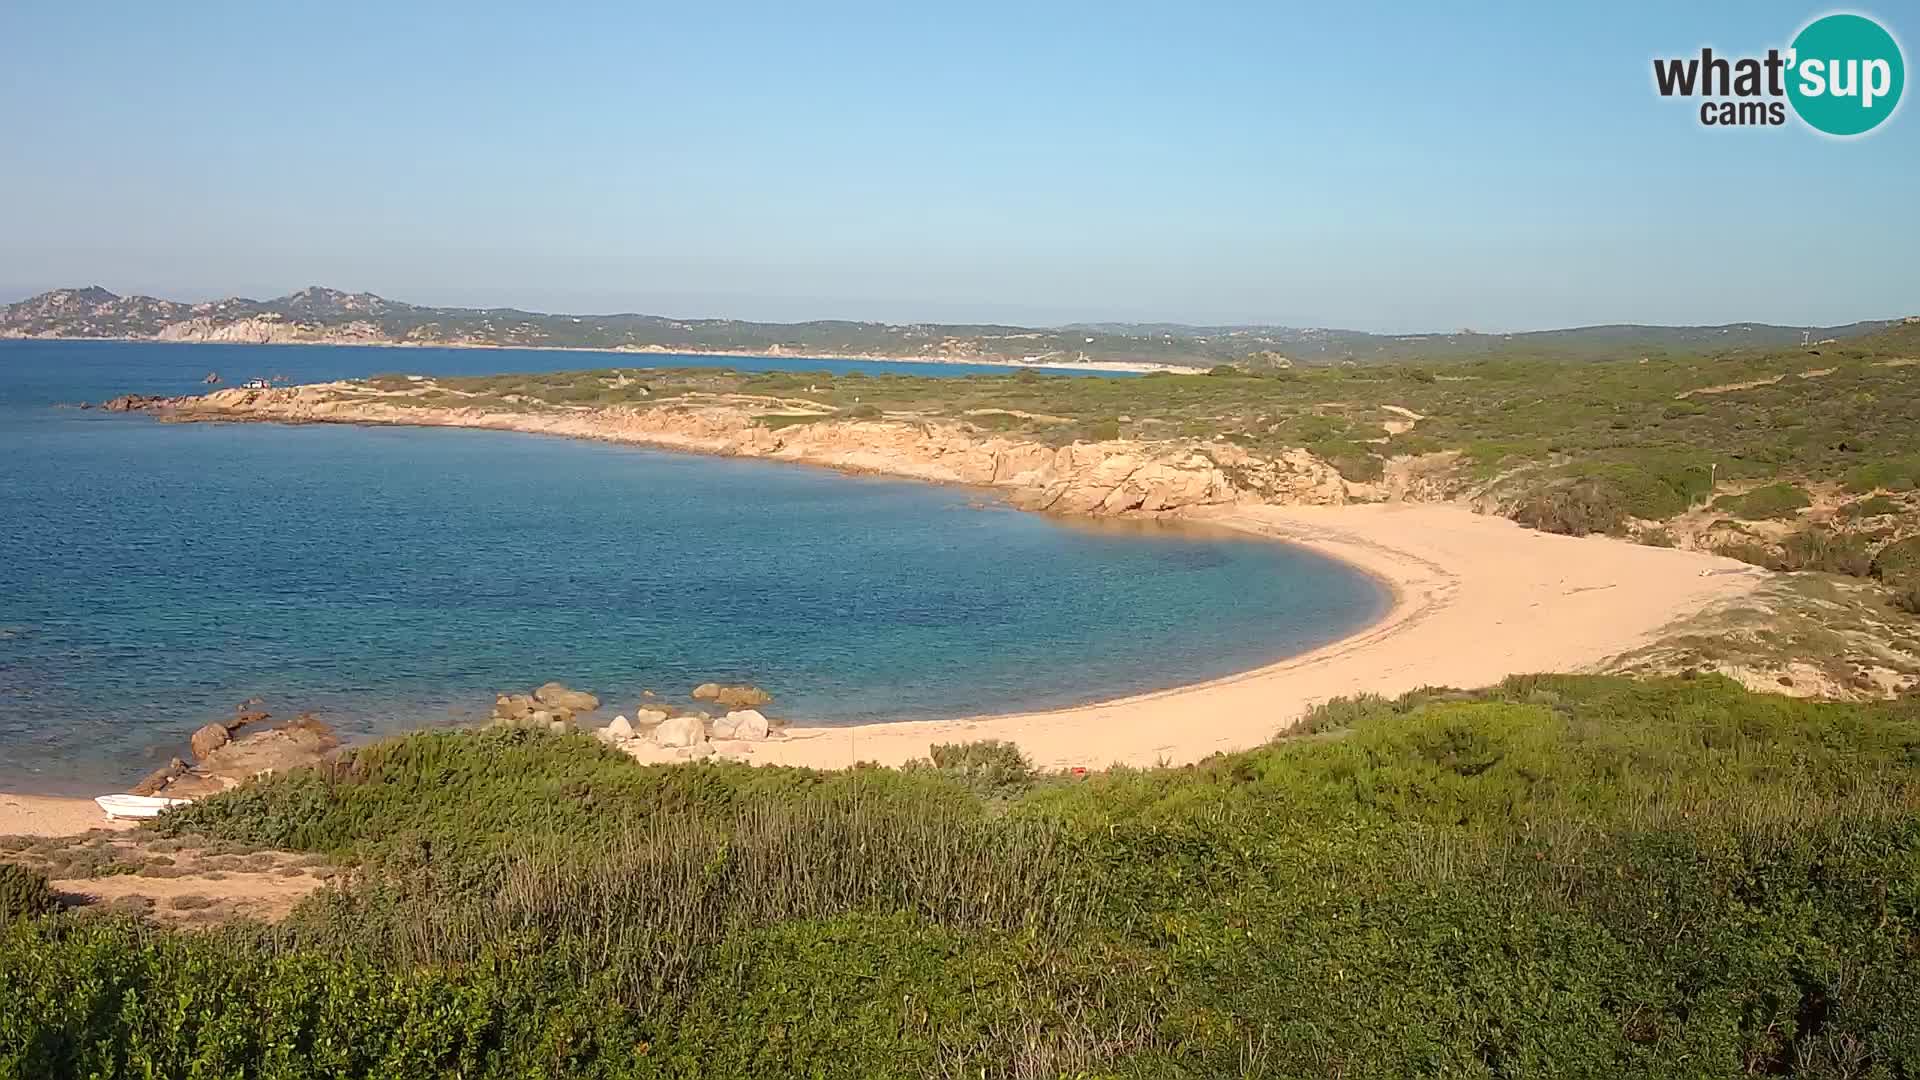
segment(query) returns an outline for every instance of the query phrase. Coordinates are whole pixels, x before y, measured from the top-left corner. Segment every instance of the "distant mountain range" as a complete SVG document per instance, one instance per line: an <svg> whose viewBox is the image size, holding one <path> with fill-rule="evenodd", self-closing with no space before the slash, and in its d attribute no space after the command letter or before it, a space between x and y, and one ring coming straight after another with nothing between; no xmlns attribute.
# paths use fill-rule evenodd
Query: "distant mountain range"
<svg viewBox="0 0 1920 1080"><path fill-rule="evenodd" d="M1511 334L1461 332L1383 336L1360 331L1259 326L1195 326L1153 323L1091 323L1049 328L990 325L821 321L787 324L629 314L580 316L497 309L427 307L316 286L269 301L234 298L197 304L119 294L97 287L55 290L0 308L0 337L106 338L195 342L351 344L587 348L646 353L729 353L867 358L915 358L1063 363L1124 361L1203 366L1252 358L1257 362L1325 363L1508 353L1587 359L1638 352L1706 352L1844 338L1879 330L1900 320L1858 322L1842 326L1804 327L1752 323L1677 327L1617 325Z"/></svg>

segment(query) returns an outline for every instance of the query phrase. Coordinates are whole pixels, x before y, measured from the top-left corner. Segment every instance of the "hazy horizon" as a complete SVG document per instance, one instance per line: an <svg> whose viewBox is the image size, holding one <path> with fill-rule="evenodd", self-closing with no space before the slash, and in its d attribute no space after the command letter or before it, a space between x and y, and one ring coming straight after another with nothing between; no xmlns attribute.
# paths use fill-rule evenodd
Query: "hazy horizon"
<svg viewBox="0 0 1920 1080"><path fill-rule="evenodd" d="M1520 328L1467 326L1390 330L1322 323L1197 323L1165 318L1090 318L1045 322L1015 322L1003 319L881 319L850 316L826 315L788 319L757 319L730 313L692 314L680 311L608 308L599 310L547 308L512 302L486 303L435 302L318 282L270 291L241 291L205 294L117 288L105 280L92 280L27 289L9 289L0 285L0 305L10 304L55 290L100 287L123 297L142 295L189 304L238 298L264 302L286 297L312 286L347 293L373 293L385 300L423 307L520 310L530 314L600 318L636 315L695 321L712 319L779 324L836 321L895 325L932 324L1001 324L1027 329L1048 329L1079 325L1162 325L1201 328L1255 327L1370 333L1381 336L1445 335L1465 332L1480 334L1519 334L1625 326L1709 327L1755 325L1830 327L1880 321L1895 321L1910 317L1912 313L1871 314L1829 323L1789 323L1765 318L1741 319L1713 322L1655 323L1620 321Z"/></svg>
<svg viewBox="0 0 1920 1080"><path fill-rule="evenodd" d="M716 9L575 5L564 15L489 7L341 3L325 12L204 6L130 8L104 20L88 9L34 0L10 8L0 91L12 105L0 196L10 215L0 295L87 284L183 299L281 295L316 282L428 305L793 321L1062 323L1147 322L1338 327L1382 333L1511 332L1593 325L1841 324L1920 311L1905 257L1920 240L1920 143L1909 115L1864 139L1840 143L1798 128L1715 130L1652 90L1652 56L1765 51L1822 9L1781 0L1536 9L1379 4L1333 11L1244 5L984 5L935 13L856 3L815 10L751 3Z"/></svg>

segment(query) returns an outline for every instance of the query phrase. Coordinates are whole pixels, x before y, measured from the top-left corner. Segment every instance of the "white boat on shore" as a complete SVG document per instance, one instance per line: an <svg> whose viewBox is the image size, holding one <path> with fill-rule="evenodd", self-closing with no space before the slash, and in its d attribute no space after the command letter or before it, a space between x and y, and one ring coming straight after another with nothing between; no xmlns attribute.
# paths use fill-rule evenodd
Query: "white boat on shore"
<svg viewBox="0 0 1920 1080"><path fill-rule="evenodd" d="M183 799L123 794L98 795L94 800L110 819L152 819L170 807L189 805L191 800Z"/></svg>

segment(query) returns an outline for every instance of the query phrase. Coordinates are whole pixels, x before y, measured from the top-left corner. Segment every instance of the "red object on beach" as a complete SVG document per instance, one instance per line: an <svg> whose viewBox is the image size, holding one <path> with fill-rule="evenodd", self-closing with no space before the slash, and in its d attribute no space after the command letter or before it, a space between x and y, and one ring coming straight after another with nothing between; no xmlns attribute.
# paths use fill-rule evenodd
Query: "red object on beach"
<svg viewBox="0 0 1920 1080"><path fill-rule="evenodd" d="M1079 777L1084 777L1088 771L1086 767L1075 766L1071 770L1072 775Z"/></svg>

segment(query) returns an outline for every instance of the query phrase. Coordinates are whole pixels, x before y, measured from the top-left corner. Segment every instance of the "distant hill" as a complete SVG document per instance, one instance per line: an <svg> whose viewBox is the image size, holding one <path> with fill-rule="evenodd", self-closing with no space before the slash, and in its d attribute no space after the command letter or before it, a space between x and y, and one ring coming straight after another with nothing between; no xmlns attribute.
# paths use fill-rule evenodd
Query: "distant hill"
<svg viewBox="0 0 1920 1080"><path fill-rule="evenodd" d="M680 319L632 313L580 316L516 310L427 307L316 286L273 300L230 299L192 304L143 296L120 296L98 286L52 291L0 308L0 337L119 338L211 342L366 344L589 348L644 352L707 352L881 358L931 358L1062 363L1122 361L1207 366L1260 355L1265 361L1313 364L1475 356L1507 352L1581 359L1664 351L1703 352L1850 337L1888 327L1898 319L1811 328L1748 323L1709 327L1604 326L1515 334L1489 334L1465 330L1448 334L1382 335L1347 330L1253 326L1103 323L1037 328L997 325L821 321L786 324L717 319Z"/></svg>

